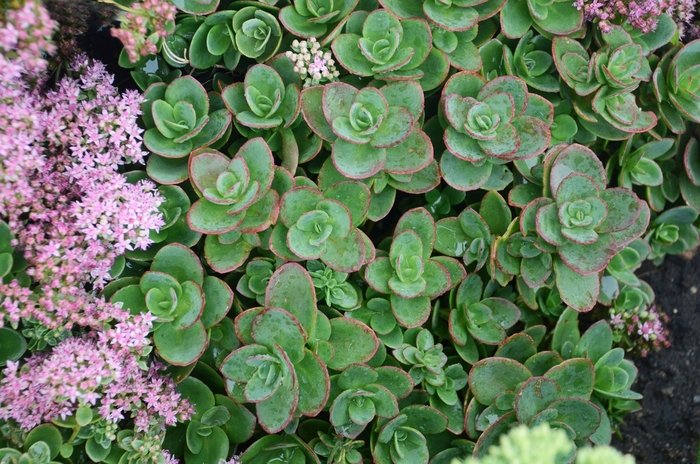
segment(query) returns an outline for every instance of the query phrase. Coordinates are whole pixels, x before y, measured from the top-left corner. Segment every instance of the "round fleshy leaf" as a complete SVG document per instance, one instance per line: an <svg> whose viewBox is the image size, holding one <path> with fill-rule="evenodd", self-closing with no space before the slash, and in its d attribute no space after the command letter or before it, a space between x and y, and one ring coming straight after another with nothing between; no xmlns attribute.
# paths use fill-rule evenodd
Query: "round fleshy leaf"
<svg viewBox="0 0 700 464"><path fill-rule="evenodd" d="M337 139L333 145L332 156L333 162L337 170L347 177L353 179L363 179L375 175L384 167L386 160L386 148L374 148L370 143L359 145L350 143L342 139Z"/></svg>
<svg viewBox="0 0 700 464"><path fill-rule="evenodd" d="M504 392L509 391L515 391L518 384L530 378L532 375L528 369L518 362L512 359L497 357L482 360L476 363L469 372L469 386L475 397L479 402L485 405L493 404L498 396Z"/></svg>
<svg viewBox="0 0 700 464"><path fill-rule="evenodd" d="M252 337L258 343L271 348L277 343L285 352L293 364L300 362L304 356L304 347L305 339L302 328L298 321L288 312L279 308L273 308L265 310L256 316L252 324Z"/></svg>
<svg viewBox="0 0 700 464"><path fill-rule="evenodd" d="M344 317L330 319L331 329L331 335L328 341L333 346L335 353L334 358L328 363L328 367L335 370L342 371L350 365L354 363L361 363L369 361L376 352L379 345L378 339L372 330L364 324L358 321Z"/></svg>
<svg viewBox="0 0 700 464"><path fill-rule="evenodd" d="M300 265L293 263L288 263L277 269L273 274L268 283L265 299L265 308L282 308L292 315L306 331L305 338L314 331L316 316L316 295L311 278L306 270Z"/></svg>
<svg viewBox="0 0 700 464"><path fill-rule="evenodd" d="M194 363L204 352L208 343L208 338L206 330L202 322L198 320L192 327L182 330L177 330L170 324L162 324L154 334L154 344L159 355L170 364L177 366L185 366Z"/></svg>

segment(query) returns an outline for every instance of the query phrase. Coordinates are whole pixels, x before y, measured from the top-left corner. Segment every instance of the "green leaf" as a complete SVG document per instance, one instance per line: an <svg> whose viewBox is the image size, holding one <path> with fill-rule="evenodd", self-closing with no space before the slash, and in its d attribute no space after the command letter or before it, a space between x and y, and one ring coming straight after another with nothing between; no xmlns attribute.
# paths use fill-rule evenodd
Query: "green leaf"
<svg viewBox="0 0 700 464"><path fill-rule="evenodd" d="M515 409L519 422L527 424L536 415L545 410L553 402L559 399L563 396L562 390L555 380L543 377L534 377L527 380L518 392L515 404Z"/></svg>
<svg viewBox="0 0 700 464"><path fill-rule="evenodd" d="M358 145L351 143L339 138L333 143L332 156L335 167L344 175L349 178L356 179L363 179L375 175L384 167L386 160L386 148L374 148L370 143Z"/></svg>
<svg viewBox="0 0 700 464"><path fill-rule="evenodd" d="M25 451L28 451L35 443L42 442L46 444L50 451L49 455L52 460L58 456L63 440L58 428L49 424L42 424L32 429L24 440L23 446Z"/></svg>
<svg viewBox="0 0 700 464"><path fill-rule="evenodd" d="M300 324L292 315L283 309L279 308L271 308L263 311L254 318L252 325L252 337L258 343L272 349L275 344L278 344L287 355L291 363L295 364L301 361L304 356L304 346L306 337Z"/></svg>
<svg viewBox="0 0 700 464"><path fill-rule="evenodd" d="M596 274L584 276L572 270L557 257L553 262L554 270L556 277L556 285L562 299L565 303L575 310L583 312L588 311L594 307L596 303L600 289L600 277Z"/></svg>
<svg viewBox="0 0 700 464"><path fill-rule="evenodd" d="M604 319L592 325L583 335L576 345L573 354L575 356L585 357L595 363L612 348L613 338L612 330Z"/></svg>
<svg viewBox="0 0 700 464"><path fill-rule="evenodd" d="M189 365L196 361L204 352L206 348L208 340L206 329L201 321L197 321L194 325L189 328L181 330L177 330L170 324L162 324L154 334L154 344L159 355L170 364L177 366L184 366Z"/></svg>
<svg viewBox="0 0 700 464"><path fill-rule="evenodd" d="M328 363L328 367L341 372L353 363L361 363L369 361L375 354L379 346L379 342L372 330L364 324L358 321L344 317L336 318L330 320L331 328L331 335L328 341L334 348L335 355L332 360Z"/></svg>
<svg viewBox="0 0 700 464"><path fill-rule="evenodd" d="M551 403L550 408L557 410L557 421L565 424L571 427L576 434L575 438L580 440L589 437L599 427L601 420L601 412L597 407L587 400L576 398L564 398Z"/></svg>
<svg viewBox="0 0 700 464"><path fill-rule="evenodd" d="M489 405L493 404L498 396L504 392L509 391L516 391L516 387L522 382L530 378L533 375L522 364L512 359L497 357L492 357L477 362L472 368L469 374L469 385L472 392L477 400L484 405Z"/></svg>
<svg viewBox="0 0 700 464"><path fill-rule="evenodd" d="M596 377L595 369L590 361L585 359L569 359L553 367L544 375L548 378L554 380L561 388L563 396L584 398L589 399L592 392Z"/></svg>
<svg viewBox="0 0 700 464"><path fill-rule="evenodd" d="M269 280L265 300L265 308L282 308L292 315L299 322L306 332L305 339L314 332L316 317L316 298L312 280L307 271L301 266L295 263L288 263L277 269Z"/></svg>
<svg viewBox="0 0 700 464"><path fill-rule="evenodd" d="M409 328L418 327L427 321L430 316L430 298L423 296L412 298L404 298L398 295L392 293L390 297L393 312L397 320L405 327Z"/></svg>
<svg viewBox="0 0 700 464"><path fill-rule="evenodd" d="M8 361L15 361L19 360L27 349L27 342L23 336L18 332L8 327L0 328L0 366L5 366Z"/></svg>
<svg viewBox="0 0 700 464"><path fill-rule="evenodd" d="M259 425L269 434L273 434L282 431L292 419L293 415L298 403L298 386L295 381L295 385L289 389L282 384L274 395L256 405L256 409Z"/></svg>

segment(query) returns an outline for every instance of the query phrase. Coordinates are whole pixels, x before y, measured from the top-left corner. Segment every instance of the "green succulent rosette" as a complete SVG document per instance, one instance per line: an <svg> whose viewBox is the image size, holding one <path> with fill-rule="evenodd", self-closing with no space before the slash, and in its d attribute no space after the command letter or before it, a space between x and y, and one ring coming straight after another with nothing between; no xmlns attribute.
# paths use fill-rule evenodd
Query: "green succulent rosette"
<svg viewBox="0 0 700 464"><path fill-rule="evenodd" d="M409 176L427 168L433 160L433 148L427 135L415 125L423 110L424 103L422 91L415 82L398 82L389 84L379 89L367 87L360 90L339 81L322 86L311 87L303 91L301 108L304 119L318 136L332 144L331 158L334 166L343 176L353 179L367 179L383 172L391 176Z"/></svg>
<svg viewBox="0 0 700 464"><path fill-rule="evenodd" d="M256 234L269 228L275 221L279 212L279 194L271 188L276 168L272 155L266 143L259 137L245 143L232 159L214 150L208 149L199 150L192 154L189 164L190 177L200 199L193 203L187 214L187 222L192 230L207 235L205 240L204 255L209 265L219 272L229 272L243 264L252 248L260 241Z"/></svg>
<svg viewBox="0 0 700 464"><path fill-rule="evenodd" d="M280 21L285 28L298 37L309 38L326 36L324 43L338 33L336 32L356 6L359 0L296 0L291 4L281 9L279 15Z"/></svg>
<svg viewBox="0 0 700 464"><path fill-rule="evenodd" d="M153 84L144 91L144 100L141 105L143 113L142 117L146 130L143 136L144 144L152 153L148 160L147 171L151 178L162 184L177 184L187 179L187 156L195 149L212 145L228 137L230 133L231 116L224 106L219 95L214 92L207 93L202 85L190 75L174 79L169 85L162 82Z"/></svg>
<svg viewBox="0 0 700 464"><path fill-rule="evenodd" d="M370 240L356 227L365 219L369 205L369 190L364 184L350 181L343 184L332 191L322 192L314 188L302 186L291 189L282 196L279 218L269 238L270 250L280 258L287 260L319 260L332 269L347 273L357 271L374 256L374 248Z"/></svg>
<svg viewBox="0 0 700 464"><path fill-rule="evenodd" d="M450 257L431 257L436 235L434 222L428 211L423 208L415 208L405 213L397 224L388 256L378 256L365 269L365 279L372 288L380 293L390 295L391 306L396 319L407 328L420 326L429 318L431 309L430 301L462 282L467 273L458 261Z"/></svg>
<svg viewBox="0 0 700 464"><path fill-rule="evenodd" d="M332 49L339 63L352 74L384 80L417 80L425 92L441 85L449 70L449 61L443 53L432 48L432 36L428 22L420 18L399 19L387 10L375 10L367 15L360 27L355 26L361 21L355 21L349 31L338 36L333 40Z"/></svg>
<svg viewBox="0 0 700 464"><path fill-rule="evenodd" d="M607 176L600 161L591 150L579 145L555 148L549 155L545 164L546 182L545 192L552 197L535 199L523 209L520 219L521 233L526 236L535 230L539 240L534 242L535 247L546 253L556 254L553 264L557 287L563 300L570 306L580 311L590 310L597 300L600 281L599 273L604 270L614 256L628 244L642 235L649 222L649 206L630 190L619 187L607 189Z"/></svg>
<svg viewBox="0 0 700 464"><path fill-rule="evenodd" d="M173 366L187 366L196 362L208 346L209 340L209 329L223 319L233 304L233 293L227 284L218 278L206 275L197 255L185 246L178 244L171 244L162 248L154 258L149 271L145 272L140 278L126 277L113 282L105 290L112 303L119 304L133 314L150 312L155 318L153 339L157 354Z"/></svg>
<svg viewBox="0 0 700 464"><path fill-rule="evenodd" d="M553 109L551 103L542 97L529 93L525 82L513 76L498 77L487 82L477 73L461 72L452 76L445 85L441 104L447 126L443 136L447 151L443 153L440 164L443 179L454 189L466 191L480 188L501 190L512 181L512 174L505 164L510 161L524 160L535 157L544 152L550 143L551 135L549 128L553 117Z"/></svg>
<svg viewBox="0 0 700 464"><path fill-rule="evenodd" d="M700 70L699 62L700 58L700 40L696 40L684 45L677 44L666 53L659 62L653 73L652 84L659 111L659 115L673 132L679 134L685 132L684 119L695 122L700 123Z"/></svg>

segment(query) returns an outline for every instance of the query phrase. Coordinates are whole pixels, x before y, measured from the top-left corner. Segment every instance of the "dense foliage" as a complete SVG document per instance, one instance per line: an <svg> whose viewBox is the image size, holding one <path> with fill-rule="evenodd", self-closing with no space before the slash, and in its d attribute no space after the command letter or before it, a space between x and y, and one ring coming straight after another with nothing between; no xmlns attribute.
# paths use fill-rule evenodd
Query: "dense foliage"
<svg viewBox="0 0 700 464"><path fill-rule="evenodd" d="M35 463L73 462L138 463L438 464L511 462L509 456L546 456L551 463L629 462L606 446L626 413L640 409L636 367L629 358L669 345L665 315L654 306L654 291L634 273L646 259L659 264L667 254L680 254L700 244L700 40L681 40L698 32L692 18L693 1L625 3L586 2L527 0L100 0L117 13L112 34L125 45L118 59L140 90L118 91L103 64L72 53L91 2L45 9L39 0L18 0L2 7L0 36L0 324L0 462Z"/></svg>

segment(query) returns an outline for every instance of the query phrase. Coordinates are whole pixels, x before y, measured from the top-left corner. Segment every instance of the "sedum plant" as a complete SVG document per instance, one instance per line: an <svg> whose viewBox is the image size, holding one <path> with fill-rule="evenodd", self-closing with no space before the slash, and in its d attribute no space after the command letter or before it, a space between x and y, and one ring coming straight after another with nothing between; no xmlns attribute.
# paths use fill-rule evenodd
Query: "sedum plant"
<svg viewBox="0 0 700 464"><path fill-rule="evenodd" d="M365 279L376 292L390 295L392 311L401 324L408 328L421 326L430 316L431 300L448 291L465 277L465 270L456 260L446 257L431 257L435 240L435 224L427 210L421 208L408 211L402 216L396 227L391 247L388 256L379 256L365 268Z"/></svg>
<svg viewBox="0 0 700 464"><path fill-rule="evenodd" d="M642 397L631 388L638 371L624 353L647 354L670 343L666 317L654 303L654 290L637 274L643 263L693 249L699 243L700 177L698 41L682 43L694 30L680 19L681 3L663 12L625 2L626 13L611 3L559 0L140 0L119 6L126 13L116 34L126 44L117 61L143 92L118 92L105 72L80 58L68 68L82 79L44 83L52 31L60 45L66 24L55 25L38 1L9 2L0 12L0 49L5 71L0 76L0 317L0 427L3 459L13 462L84 460L113 463L358 464L451 464L452 459L495 463L548 454L556 463L615 462L608 448L588 449L587 444L605 445ZM517 425L558 429L552 443L525 443L528 431ZM579 330L578 313L597 307L586 315L587 331ZM48 388L52 402L35 401Z"/></svg>
<svg viewBox="0 0 700 464"><path fill-rule="evenodd" d="M229 113L218 105L214 105L204 88L197 80L190 76L184 76L173 80L170 84L158 83L151 85L145 92L145 100L142 104L143 120L147 129L143 136L145 146L158 157L149 159L149 174L170 183L168 178L173 175L173 163L189 155L194 149L211 145L223 137L230 123L231 118ZM174 170L179 171L181 164L177 164ZM178 179L171 183L178 183L182 179Z"/></svg>
<svg viewBox="0 0 700 464"><path fill-rule="evenodd" d="M525 82L516 77L504 76L486 82L477 73L461 72L452 76L444 87L442 105L447 126L443 136L447 151L442 155L440 166L443 177L447 183L455 189L467 191L480 188L491 189L501 189L510 183L511 172L505 165L508 161L523 160L534 157L544 152L549 144L551 136L547 122L552 116L551 104L542 97L529 94Z"/></svg>

